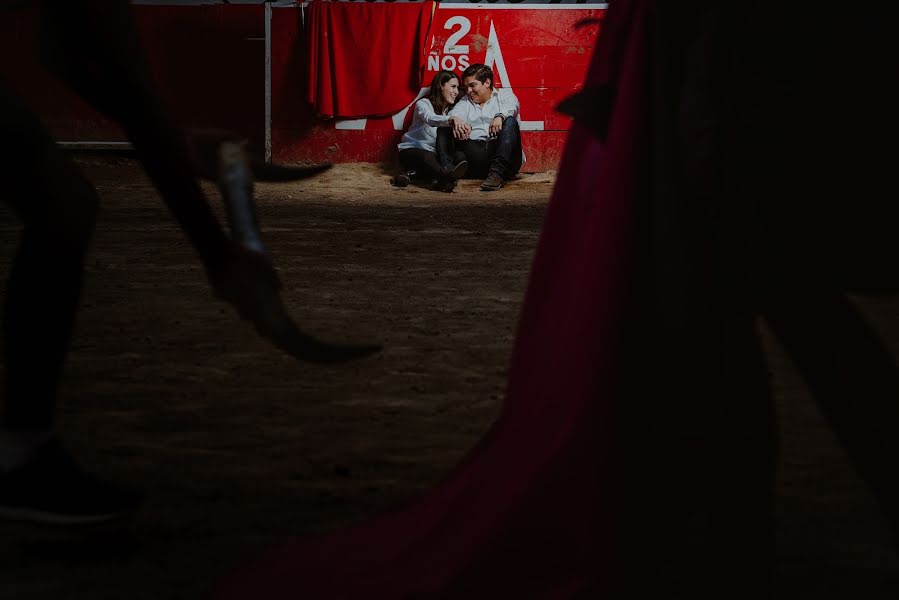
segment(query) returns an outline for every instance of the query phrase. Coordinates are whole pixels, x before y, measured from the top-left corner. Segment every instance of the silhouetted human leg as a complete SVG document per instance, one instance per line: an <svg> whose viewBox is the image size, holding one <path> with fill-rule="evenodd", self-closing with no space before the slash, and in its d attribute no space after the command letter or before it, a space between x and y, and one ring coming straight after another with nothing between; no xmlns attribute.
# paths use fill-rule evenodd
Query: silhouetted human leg
<svg viewBox="0 0 899 600"><path fill-rule="evenodd" d="M826 418L864 479L871 488L888 521L895 542L899 547L899 440L894 432L899 422L899 372L890 351L867 323L850 300L839 292L791 290L769 295L764 303L764 315L780 342L794 361Z"/></svg>
<svg viewBox="0 0 899 600"><path fill-rule="evenodd" d="M97 199L93 188L66 154L58 149L40 123L0 82L0 132L3 136L0 165L5 185L3 199L23 222L23 232L8 283L2 326L5 371L3 413L0 423L0 516L57 523L88 523L119 517L136 508L138 496L85 474L54 437L53 424L57 392L82 286L83 264L95 218Z"/></svg>
<svg viewBox="0 0 899 600"><path fill-rule="evenodd" d="M22 236L9 278L3 317L3 344L5 367L3 427L20 430L47 430L52 428L57 389L81 291L83 262L93 228L98 200L93 188L68 157L58 149L38 121L14 97L0 89L0 129L5 137L0 159L7 188L3 198L24 224Z"/></svg>

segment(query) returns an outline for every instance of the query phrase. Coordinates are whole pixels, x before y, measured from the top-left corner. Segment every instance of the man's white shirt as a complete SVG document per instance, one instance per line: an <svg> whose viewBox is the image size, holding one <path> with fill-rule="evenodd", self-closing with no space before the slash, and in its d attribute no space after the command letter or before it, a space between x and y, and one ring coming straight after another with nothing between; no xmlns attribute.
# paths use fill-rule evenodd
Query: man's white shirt
<svg viewBox="0 0 899 600"><path fill-rule="evenodd" d="M458 117L473 127L469 139L476 140L489 140L489 126L494 117L500 114L505 118L517 118L520 110L520 105L518 99L511 90L504 88L494 88L491 98L481 105L477 105L466 95L449 111L449 115Z"/></svg>

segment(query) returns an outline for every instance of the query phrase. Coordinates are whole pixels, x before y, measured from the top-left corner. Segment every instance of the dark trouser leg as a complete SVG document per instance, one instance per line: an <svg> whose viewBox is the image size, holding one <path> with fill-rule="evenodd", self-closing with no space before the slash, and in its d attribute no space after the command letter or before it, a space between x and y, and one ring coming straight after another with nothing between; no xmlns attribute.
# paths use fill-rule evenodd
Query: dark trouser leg
<svg viewBox="0 0 899 600"><path fill-rule="evenodd" d="M11 93L0 80L0 128L4 141L0 154L0 167L4 175L3 199L23 222L24 229L8 282L2 325L3 346L5 367L3 427L14 430L52 428L58 385L82 287L83 263L93 228L97 205L94 189L67 155L58 149L40 123Z"/></svg>
<svg viewBox="0 0 899 600"><path fill-rule="evenodd" d="M451 171L454 167L463 161L467 160L471 162L472 158L470 157L468 147L471 143L466 140L456 140L450 128L437 128L437 134L436 155L438 163L441 167L447 171ZM469 165L468 174L471 175L471 165Z"/></svg>
<svg viewBox="0 0 899 600"><path fill-rule="evenodd" d="M401 165L405 171L415 171L415 179L425 181L430 181L438 177L441 171L441 166L437 159L436 153L419 148L400 149L399 156L399 160Z"/></svg>
<svg viewBox="0 0 899 600"><path fill-rule="evenodd" d="M513 118L508 118L503 121L503 126L496 138L489 142L489 152L490 158L489 171L496 172L506 180L510 179L516 175L521 168L522 162L521 131L517 119Z"/></svg>
<svg viewBox="0 0 899 600"><path fill-rule="evenodd" d="M472 140L467 140L460 143L461 149L464 154L464 160L467 160L469 164L467 171L467 176L471 178L481 178L485 177L490 165L488 150L486 143L482 141Z"/></svg>
<svg viewBox="0 0 899 600"><path fill-rule="evenodd" d="M457 142L453 135L452 129L447 127L439 127L437 130L435 154L438 165L445 170L451 170L454 165L459 162L458 157L458 153Z"/></svg>

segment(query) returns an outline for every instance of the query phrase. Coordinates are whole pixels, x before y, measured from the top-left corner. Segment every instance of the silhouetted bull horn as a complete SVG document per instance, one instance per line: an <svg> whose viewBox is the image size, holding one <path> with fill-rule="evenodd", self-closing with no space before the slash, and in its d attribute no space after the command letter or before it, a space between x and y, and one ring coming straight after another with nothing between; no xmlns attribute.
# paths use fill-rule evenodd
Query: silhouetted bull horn
<svg viewBox="0 0 899 600"><path fill-rule="evenodd" d="M218 167L219 150L223 143L233 143L245 146L245 139L232 132L224 130L191 130L187 137L194 165L194 169L198 177L215 182L218 178ZM291 166L271 163L266 162L258 157L250 156L248 160L254 180L258 182L282 183L296 181L311 177L331 167L330 163Z"/></svg>
<svg viewBox="0 0 899 600"><path fill-rule="evenodd" d="M280 164L268 163L250 156L249 162L251 171L256 182L277 183L291 182L311 177L332 167L331 163L324 163L309 165L305 165L289 166Z"/></svg>
<svg viewBox="0 0 899 600"><path fill-rule="evenodd" d="M276 288L260 285L259 289L255 290L255 307L252 315L242 315L251 319L260 334L271 341L276 347L302 360L323 363L341 362L370 355L381 350L379 345L334 345L319 340L301 331L290 317ZM253 198L253 182L248 159L241 143L234 141L221 141L217 149L217 180L225 206L226 215L233 239L247 250L264 255L266 251L261 238Z"/></svg>
<svg viewBox="0 0 899 600"><path fill-rule="evenodd" d="M259 334L271 341L276 347L301 360L318 363L337 363L364 357L379 352L382 348L378 345L337 345L321 341L300 330L288 314L280 297L275 291L263 298L262 317L253 322Z"/></svg>

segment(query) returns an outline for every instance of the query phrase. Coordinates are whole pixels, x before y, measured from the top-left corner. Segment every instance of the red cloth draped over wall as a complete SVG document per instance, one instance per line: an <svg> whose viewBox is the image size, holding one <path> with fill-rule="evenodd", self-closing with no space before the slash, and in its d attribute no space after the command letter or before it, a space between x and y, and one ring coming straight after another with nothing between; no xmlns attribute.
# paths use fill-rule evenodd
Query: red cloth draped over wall
<svg viewBox="0 0 899 600"><path fill-rule="evenodd" d="M305 34L308 75L307 99L319 116L350 118L394 114L407 106L416 96L420 89L426 60L424 49L435 5L433 1L403 4L385 3L348 3L320 0L310 2Z"/></svg>

